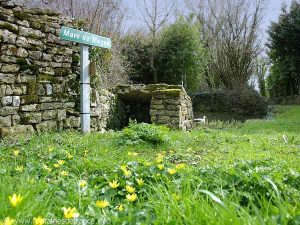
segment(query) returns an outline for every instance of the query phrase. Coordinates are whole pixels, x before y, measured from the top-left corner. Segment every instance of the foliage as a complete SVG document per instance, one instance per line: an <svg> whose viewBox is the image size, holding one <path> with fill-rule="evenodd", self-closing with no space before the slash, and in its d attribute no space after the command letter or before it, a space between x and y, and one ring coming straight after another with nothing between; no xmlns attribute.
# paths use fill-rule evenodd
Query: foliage
<svg viewBox="0 0 300 225"><path fill-rule="evenodd" d="M300 4L295 1L294 0L288 13L285 8L282 9L282 13L279 18L278 22L273 22L269 30L269 41L268 46L270 50L269 52L269 56L272 62L272 66L271 68L270 75L268 78L268 87L271 97L294 95L295 94L300 94L300 50L299 46L300 32L299 33L300 27L299 23L300 17Z"/></svg>
<svg viewBox="0 0 300 225"><path fill-rule="evenodd" d="M112 49L110 50L100 48L96 47L90 49L90 60L96 63L96 74L91 74L91 82L93 87L99 90L103 88L107 88L108 89L112 88L116 85L120 84L124 84L128 82L127 70L128 64L127 60L123 56L121 52L122 47L120 42L118 39L114 39Z"/></svg>
<svg viewBox="0 0 300 225"><path fill-rule="evenodd" d="M198 27L187 20L181 17L175 23L164 29L161 35L161 43L159 47L157 59L158 81L162 83L173 84L179 84L183 83L184 86L189 92L197 90L203 80L204 74L207 67L207 53L200 39L200 35Z"/></svg>
<svg viewBox="0 0 300 225"><path fill-rule="evenodd" d="M220 129L201 127L190 132L170 131L166 135L172 140L165 145L153 145L142 144L118 146L113 144L120 133L91 134L83 136L79 133L67 132L38 135L28 141L8 142L1 142L0 151L0 203L0 218L25 219L31 224L34 217L45 218L47 223L60 221L64 224L76 223L81 224L206 224L298 224L300 212L299 198L300 194L300 166L299 162L300 128L300 106L276 107L272 120L252 120L238 126L224 126ZM70 208L68 216L79 214L77 219L66 219L63 208ZM16 194L15 201L8 198ZM14 224L22 224L17 220Z"/></svg>
<svg viewBox="0 0 300 225"><path fill-rule="evenodd" d="M196 112L204 111L219 112L226 112L235 113L247 116L261 117L266 115L268 111L267 104L266 100L258 94L255 90L249 89L244 89L240 90L227 90L212 92L196 94L193 98L193 107Z"/></svg>
<svg viewBox="0 0 300 225"><path fill-rule="evenodd" d="M254 64L255 60L262 50L259 35L259 29L263 16L264 8L267 1L263 0L256 1L250 0L213 0L203 0L201 4L196 4L196 1L190 0L190 2L194 2L192 9L192 14L198 22L200 26L199 28L205 45L207 47L210 60L209 61L208 70L206 74L209 86L213 89L218 89L222 88L231 89L242 89L248 86L248 82L254 71Z"/></svg>
<svg viewBox="0 0 300 225"><path fill-rule="evenodd" d="M257 58L255 64L255 74L257 78L259 90L261 95L263 96L267 96L266 89L266 77L268 69L268 62L267 58L261 57L259 58Z"/></svg>
<svg viewBox="0 0 300 225"><path fill-rule="evenodd" d="M130 35L125 37L122 41L123 49L122 48L122 53L129 63L130 67L129 65L128 75L131 81L135 83L140 83L149 84L153 82L153 78L152 73L149 62L151 47L152 49L151 44L147 37L137 34L133 35Z"/></svg>
<svg viewBox="0 0 300 225"><path fill-rule="evenodd" d="M157 145L165 143L167 141L166 136L167 131L168 133L168 128L167 128L163 126L159 126L152 124L142 123L138 123L134 121L130 121L129 126L125 128L122 132L120 137L119 138L121 143L127 145L146 144Z"/></svg>
<svg viewBox="0 0 300 225"><path fill-rule="evenodd" d="M180 18L173 24L164 28L159 34L159 38L158 43L155 47L155 51L153 54L153 44L151 41L150 37L137 34L134 36L128 36L123 39L124 44L123 52L127 59L130 63L131 67L129 74L130 79L134 82L141 83L155 83L153 76L153 68L151 68L150 61L153 60L156 73L157 73L157 83L178 84L184 84L188 91L193 91L198 88L201 83L207 63L207 54L203 45L199 38L199 32L197 26L192 24L192 22L184 19L185 18Z"/></svg>

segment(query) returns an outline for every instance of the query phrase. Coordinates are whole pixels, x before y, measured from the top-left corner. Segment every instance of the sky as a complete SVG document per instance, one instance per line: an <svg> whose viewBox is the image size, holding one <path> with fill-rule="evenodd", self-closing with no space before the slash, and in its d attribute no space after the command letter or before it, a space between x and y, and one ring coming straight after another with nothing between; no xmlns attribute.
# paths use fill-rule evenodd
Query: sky
<svg viewBox="0 0 300 225"><path fill-rule="evenodd" d="M291 4L292 0L269 0L270 2L266 10L266 16L261 28L262 30L262 37L264 44L267 40L267 30L271 23L271 21L277 21L281 11L281 8L284 3L288 5L288 6ZM129 11L130 15L125 25L126 29L131 29L140 28L144 25L140 17L138 14L139 11L137 7L136 1L143 1L141 0L123 0L124 4L127 8ZM184 2L184 0L178 0L179 4Z"/></svg>

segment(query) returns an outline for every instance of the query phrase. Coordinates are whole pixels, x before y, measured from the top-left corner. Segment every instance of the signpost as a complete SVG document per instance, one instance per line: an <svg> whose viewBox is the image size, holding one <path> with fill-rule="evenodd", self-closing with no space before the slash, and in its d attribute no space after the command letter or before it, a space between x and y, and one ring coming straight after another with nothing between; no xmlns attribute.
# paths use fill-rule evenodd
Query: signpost
<svg viewBox="0 0 300 225"><path fill-rule="evenodd" d="M60 37L64 40L76 42L81 44L80 47L80 103L81 125L81 129L82 133L90 133L90 78L89 63L90 65L89 58L89 46L95 46L103 48L111 49L111 39L107 38L97 35L82 31L67 27L63 26L61 28Z"/></svg>

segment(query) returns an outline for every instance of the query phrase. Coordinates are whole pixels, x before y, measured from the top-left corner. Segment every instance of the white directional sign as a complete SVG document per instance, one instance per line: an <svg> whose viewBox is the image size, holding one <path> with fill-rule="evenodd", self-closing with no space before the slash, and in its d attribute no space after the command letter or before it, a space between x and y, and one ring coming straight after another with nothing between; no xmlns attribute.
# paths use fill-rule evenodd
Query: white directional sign
<svg viewBox="0 0 300 225"><path fill-rule="evenodd" d="M63 26L61 28L60 37L64 40L76 42L81 44L80 49L80 57L81 55L80 64L80 103L81 125L81 131L84 133L90 133L90 78L89 63L90 65L89 58L89 46L95 46L108 49L111 49L111 38L106 38L101 36L86 32Z"/></svg>

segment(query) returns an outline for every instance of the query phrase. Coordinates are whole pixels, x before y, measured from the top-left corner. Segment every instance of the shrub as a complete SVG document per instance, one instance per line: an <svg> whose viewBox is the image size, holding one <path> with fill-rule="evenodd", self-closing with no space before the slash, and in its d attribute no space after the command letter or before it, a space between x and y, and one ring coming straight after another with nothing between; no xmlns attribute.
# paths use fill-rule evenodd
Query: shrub
<svg viewBox="0 0 300 225"><path fill-rule="evenodd" d="M139 123L135 122L130 122L129 126L122 131L120 136L119 137L119 142L124 145L128 145L145 144L157 145L165 143L167 141L166 134L169 130L167 127L154 125L155 124Z"/></svg>
<svg viewBox="0 0 300 225"><path fill-rule="evenodd" d="M201 111L222 112L227 112L239 114L247 116L261 117L266 115L268 111L267 101L254 90L248 89L244 89L242 90L218 91L209 93L205 93L197 94L193 96L193 106L195 111Z"/></svg>

